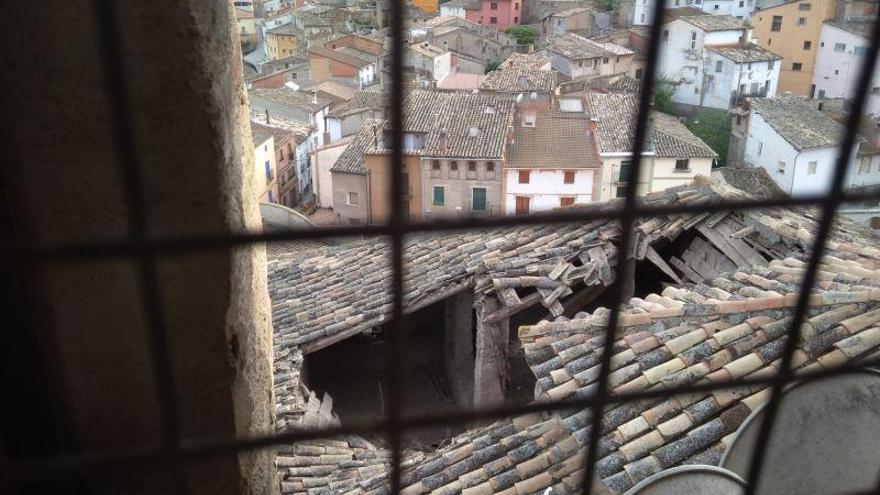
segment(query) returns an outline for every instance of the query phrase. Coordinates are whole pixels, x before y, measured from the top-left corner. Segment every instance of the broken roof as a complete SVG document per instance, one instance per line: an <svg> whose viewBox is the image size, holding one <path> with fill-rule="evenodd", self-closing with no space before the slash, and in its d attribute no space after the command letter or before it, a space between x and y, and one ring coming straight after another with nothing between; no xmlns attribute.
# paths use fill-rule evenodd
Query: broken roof
<svg viewBox="0 0 880 495"><path fill-rule="evenodd" d="M824 113L817 110L814 103L804 97L792 95L783 95L772 98L748 98L752 112L759 114L781 137L797 150L815 149L838 146L843 130L843 126Z"/></svg>
<svg viewBox="0 0 880 495"><path fill-rule="evenodd" d="M630 300L620 316L620 335L613 347L611 392L618 393L692 383L719 383L743 376L757 377L775 373L817 223L815 211L798 208L768 208L760 210L663 215L637 221L633 255L649 257L651 243L679 237L684 231L699 231L735 268L714 277L670 286L661 292ZM404 242L405 307L408 312L436 301L443 292L472 286L478 298L493 298L504 306L520 304L509 291L533 286L551 312L566 288L575 283L607 285L613 278L619 228L614 220L599 220L582 224L525 226L477 232L414 235ZM584 409L513 416L455 437L450 444L427 456L405 456L401 480L406 493L531 494L552 487L557 494L580 493L585 446L594 421ZM285 386L276 385L276 396L288 416L298 403L286 391L301 389L290 382L306 335L290 330L312 328L341 338L387 319L391 304L388 289L390 245L372 240L318 249L306 257L281 255L270 261L269 282L275 329L276 369L281 366ZM608 408L603 414L597 477L610 492L620 493L657 471L686 463L717 464L738 425L767 398L768 391L758 386L626 403ZM832 230L827 256L823 257L793 365L800 370L820 370L879 355L880 340L880 254L877 233L841 219ZM609 309L601 308L569 318L557 317L519 328L527 363L537 379L536 400L586 397L595 389ZM284 447L278 463L286 494L307 486L328 493L384 493L387 489L387 451L363 445L355 436L325 444L310 444L303 450ZM639 200L651 205L710 204L721 199L745 199L747 195L720 184L702 181L650 194ZM736 256L757 257L736 269Z"/></svg>
<svg viewBox="0 0 880 495"><path fill-rule="evenodd" d="M534 127L516 126L514 143L509 146L505 168L528 169L537 168L564 169L601 168L601 161L592 138L589 134L590 122L584 112L563 112L553 108L537 110Z"/></svg>
<svg viewBox="0 0 880 495"><path fill-rule="evenodd" d="M745 45L727 46L707 46L707 50L714 52L737 63L749 63L776 60L782 60L781 56L769 50L762 48L755 44L750 43Z"/></svg>
<svg viewBox="0 0 880 495"><path fill-rule="evenodd" d="M554 84L554 71L527 68L520 66L511 66L490 72L480 86L480 90L510 93L535 92L548 92L552 91Z"/></svg>
<svg viewBox="0 0 880 495"><path fill-rule="evenodd" d="M731 30L745 30L748 26L743 20L726 14L722 15L703 14L701 15L685 15L676 18L689 23L707 32ZM676 19L671 19L665 22L670 22Z"/></svg>
<svg viewBox="0 0 880 495"><path fill-rule="evenodd" d="M638 94L608 94L591 92L586 95L592 117L598 121L597 137L600 153L628 153L632 151L632 144L635 133L638 110ZM645 152L654 152L659 157L696 158L717 158L715 151L683 125L676 117L652 110L651 116L653 120L645 146Z"/></svg>

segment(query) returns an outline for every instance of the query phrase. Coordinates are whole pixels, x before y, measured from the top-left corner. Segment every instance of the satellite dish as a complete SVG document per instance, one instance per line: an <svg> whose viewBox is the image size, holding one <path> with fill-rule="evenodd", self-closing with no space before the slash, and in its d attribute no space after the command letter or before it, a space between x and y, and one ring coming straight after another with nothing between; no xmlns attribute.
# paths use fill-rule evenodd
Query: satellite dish
<svg viewBox="0 0 880 495"><path fill-rule="evenodd" d="M664 470L643 480L628 491L623 495L741 495L745 490L745 483L740 476L730 471L715 466L703 465L687 465Z"/></svg>
<svg viewBox="0 0 880 495"><path fill-rule="evenodd" d="M763 462L756 495L768 494L778 495L812 493L849 493L875 489L880 468L880 374L875 370L860 370L815 381L799 383L785 390ZM766 403L754 411L738 429L721 462L721 466L742 476L747 477L758 434L765 415Z"/></svg>

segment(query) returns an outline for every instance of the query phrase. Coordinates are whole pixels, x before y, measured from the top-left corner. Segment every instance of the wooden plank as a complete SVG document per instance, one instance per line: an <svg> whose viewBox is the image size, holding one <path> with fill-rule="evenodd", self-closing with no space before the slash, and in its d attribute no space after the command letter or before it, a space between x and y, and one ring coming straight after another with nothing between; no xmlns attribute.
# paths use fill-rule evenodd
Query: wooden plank
<svg viewBox="0 0 880 495"><path fill-rule="evenodd" d="M664 272L668 276L679 284L684 283L681 279L659 254L652 246L648 246L645 257Z"/></svg>
<svg viewBox="0 0 880 495"><path fill-rule="evenodd" d="M670 263L681 271L685 277L689 279L691 282L698 283L703 281L704 279L691 268L683 261L676 257L672 257L669 261Z"/></svg>
<svg viewBox="0 0 880 495"><path fill-rule="evenodd" d="M725 235L724 235L714 228L705 227L703 224L696 227L698 231L716 247L729 258L739 267L751 266L753 264L742 254L729 243ZM752 249L746 248L750 251Z"/></svg>
<svg viewBox="0 0 880 495"><path fill-rule="evenodd" d="M700 254L687 248L682 254L682 259L695 271L699 274L702 279L711 279L717 277L718 273L702 259Z"/></svg>
<svg viewBox="0 0 880 495"><path fill-rule="evenodd" d="M728 243L740 254L746 258L750 265L748 266L766 266L767 262L766 259L756 252L745 242L741 239L732 238L732 236L735 232L731 227L722 222L716 227L716 231L724 235Z"/></svg>

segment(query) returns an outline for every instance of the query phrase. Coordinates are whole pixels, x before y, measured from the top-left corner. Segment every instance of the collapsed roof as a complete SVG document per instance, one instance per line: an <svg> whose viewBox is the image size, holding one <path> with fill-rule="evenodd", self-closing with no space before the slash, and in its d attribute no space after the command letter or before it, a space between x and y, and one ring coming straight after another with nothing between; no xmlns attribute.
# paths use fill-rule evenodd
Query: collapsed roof
<svg viewBox="0 0 880 495"><path fill-rule="evenodd" d="M815 212L808 209L771 209L658 216L637 221L632 256L654 260L657 244L699 231L702 253L680 261L678 276L682 281L659 292L630 300L621 315L619 336L613 347L611 390L615 392L658 389L698 382L719 383L744 376L775 374L810 246L818 224ZM414 235L407 239L404 250L404 307L409 312L464 286L508 309L525 303L526 297L541 302L552 314L546 320L519 328L527 362L537 379L536 401L588 396L595 391L602 340L609 312L605 307L565 318L559 303L578 284L603 286L613 281L619 228L615 220L599 220L585 223L515 227L480 232ZM283 254L270 261L269 281L275 329L276 378L279 424L290 428L324 405L309 399L298 380L297 362L304 347L342 338L390 318L389 245L374 240L324 248L308 257ZM556 493L579 493L587 438L595 422L584 410L514 416L462 434L434 454L407 453L402 473L404 493L527 494L553 487ZM597 471L603 489L619 494L651 474L672 466L694 462L716 464L738 425L765 400L767 392L758 387L633 402L612 407L604 413ZM850 362L880 357L880 253L875 232L841 219L834 228L813 290L793 365L804 370L831 368ZM352 436L282 448L278 463L285 493L387 493L388 453ZM642 200L649 205L680 203L710 206L723 198L741 199L747 196L727 186L700 179L693 184L650 194Z"/></svg>

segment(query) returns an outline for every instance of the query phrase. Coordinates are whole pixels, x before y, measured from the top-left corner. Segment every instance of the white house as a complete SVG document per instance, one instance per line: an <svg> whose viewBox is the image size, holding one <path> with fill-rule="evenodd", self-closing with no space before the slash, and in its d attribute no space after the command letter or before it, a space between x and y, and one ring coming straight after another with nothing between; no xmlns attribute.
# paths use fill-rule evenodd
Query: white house
<svg viewBox="0 0 880 495"><path fill-rule="evenodd" d="M743 97L754 96L772 96L776 94L782 60L779 55L753 44L743 46L707 47L705 52L703 84L700 94L700 106L722 109L728 109L736 105Z"/></svg>
<svg viewBox="0 0 880 495"><path fill-rule="evenodd" d="M596 201L596 181L600 174L601 163L590 128L591 123L584 110L581 99L570 99L578 105L563 105L566 111L553 108L526 108L521 111L512 136L508 136L507 156L504 171L504 207L506 214L522 214Z"/></svg>
<svg viewBox="0 0 880 495"><path fill-rule="evenodd" d="M830 20L823 23L813 76L813 97L820 99L838 99L851 100L855 93L860 66L866 59L865 54L869 44L868 38L872 24L868 22L842 22ZM872 90L869 94L863 113L877 122L880 121L880 65L874 71Z"/></svg>
<svg viewBox="0 0 880 495"><path fill-rule="evenodd" d="M749 20L752 11L755 9L755 0L693 0L687 4L698 8L709 14L718 15L729 15L744 20ZM685 0L678 0L683 2Z"/></svg>
<svg viewBox="0 0 880 495"><path fill-rule="evenodd" d="M470 0L450 0L450 1L440 5L440 17L455 17L466 18L465 6L474 3Z"/></svg>
<svg viewBox="0 0 880 495"><path fill-rule="evenodd" d="M689 130L674 116L658 112L651 112L648 137L642 157L642 165L636 186L639 195L689 183L698 175L709 176L717 153ZM600 182L597 187L599 200L603 201L616 197L622 197L631 185L628 181L630 170L633 164L632 143L636 128L638 96L634 94L608 94L591 92L587 96L589 114L596 122L595 136L602 165Z"/></svg>
<svg viewBox="0 0 880 495"><path fill-rule="evenodd" d="M704 14L679 17L664 23L661 34L661 53L658 70L664 79L672 83L674 90L672 98L675 103L693 106L704 106L726 110L735 105L738 97L750 95L774 95L777 87L781 62L781 57L772 52L749 43L749 27L740 19L727 15L713 15Z"/></svg>
<svg viewBox="0 0 880 495"><path fill-rule="evenodd" d="M278 201L278 193L276 180L277 168L274 136L265 126L252 122L251 129L254 146L254 175L259 203L274 203Z"/></svg>
<svg viewBox="0 0 880 495"><path fill-rule="evenodd" d="M784 192L793 196L816 195L826 193L831 182L843 129L840 124L816 109L817 103L800 96L788 95L774 98L751 98L746 101L749 111L743 162L752 166L764 168ZM854 149L849 161L845 188L880 184L880 170L873 170L869 159L864 167L856 158L858 149Z"/></svg>
<svg viewBox="0 0 880 495"><path fill-rule="evenodd" d="M632 16L631 23L638 26L645 25L650 25L653 19L655 10L655 0L633 0Z"/></svg>

